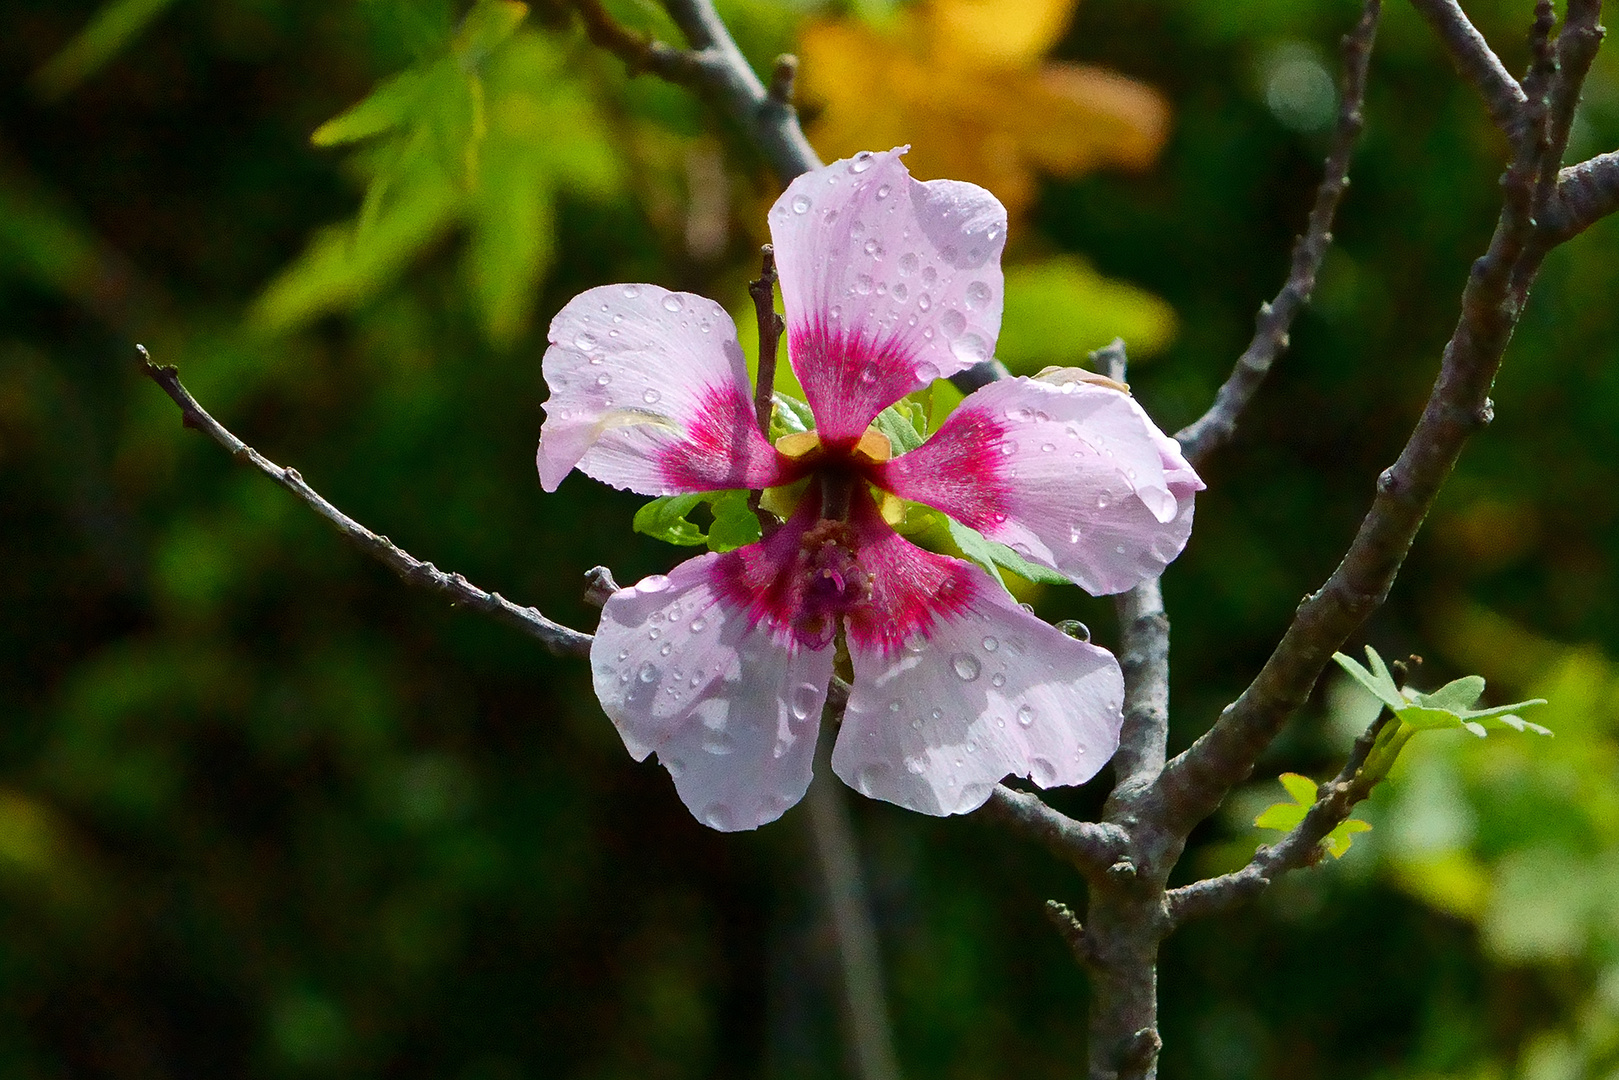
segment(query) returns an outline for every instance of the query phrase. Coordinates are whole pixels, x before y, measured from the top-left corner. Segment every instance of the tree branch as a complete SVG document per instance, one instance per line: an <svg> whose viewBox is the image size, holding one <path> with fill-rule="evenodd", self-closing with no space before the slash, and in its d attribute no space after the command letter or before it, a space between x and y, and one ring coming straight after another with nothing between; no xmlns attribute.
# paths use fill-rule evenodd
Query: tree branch
<svg viewBox="0 0 1619 1080"><path fill-rule="evenodd" d="M749 283L749 292L755 306L758 331L758 366L755 390L755 407L756 419L762 433L768 438L773 404L773 391L780 339L785 327L784 321L775 308L775 288L778 277L775 269L773 245L765 244L761 250L761 277Z"/></svg>
<svg viewBox="0 0 1619 1080"><path fill-rule="evenodd" d="M1479 93L1495 125L1515 143L1522 137L1529 101L1522 86L1509 73L1482 35L1467 17L1456 0L1411 0L1412 5L1429 23L1450 55L1458 71Z"/></svg>
<svg viewBox="0 0 1619 1080"><path fill-rule="evenodd" d="M672 82L690 84L701 77L701 65L696 53L674 47L625 27L603 8L599 0L574 0L589 38L596 45L620 57L632 75L648 72Z"/></svg>
<svg viewBox="0 0 1619 1080"><path fill-rule="evenodd" d="M1380 733L1395 717L1385 710L1357 739L1346 762L1335 779L1319 786L1316 800L1302 820L1275 845L1260 848L1248 865L1241 870L1169 891L1166 896L1172 926L1186 920L1227 911L1259 895L1282 873L1318 863L1323 850L1321 845L1327 836L1349 817L1355 805L1367 798L1382 776L1363 776L1362 770Z"/></svg>
<svg viewBox="0 0 1619 1080"><path fill-rule="evenodd" d="M1603 39L1604 32L1600 24L1601 0L1568 0L1564 25L1556 40L1556 64L1545 98L1536 208L1544 208L1554 194L1583 85Z"/></svg>
<svg viewBox="0 0 1619 1080"><path fill-rule="evenodd" d="M234 435L204 410L181 384L176 367L154 365L144 346L137 345L145 373L179 406L184 426L202 431L242 463L247 464L293 493L354 545L393 570L405 582L443 596L455 605L472 609L531 635L556 656L586 657L593 637L549 620L535 608L520 606L497 594L479 589L458 573L446 573L400 549L385 536L378 535L340 511L308 485L294 468L278 466Z"/></svg>
<svg viewBox="0 0 1619 1080"><path fill-rule="evenodd" d="M1613 151L1561 170L1553 193L1540 217L1541 228L1549 243L1554 245L1565 242L1605 217L1619 211L1619 151Z"/></svg>
<svg viewBox="0 0 1619 1080"><path fill-rule="evenodd" d="M1275 299L1260 306L1254 336L1206 414L1175 435L1189 461L1197 468L1234 434L1238 417L1255 395L1277 357L1288 347L1290 326L1312 294L1320 268L1330 244L1332 222L1349 180L1347 171L1363 125L1363 110L1370 58L1381 9L1381 0L1366 0L1358 24L1342 39L1343 69L1337 123L1305 231L1295 242L1288 278Z"/></svg>
<svg viewBox="0 0 1619 1080"><path fill-rule="evenodd" d="M982 817L1005 825L1026 838L1039 843L1072 865L1092 882L1104 879L1108 871L1126 855L1128 839L1124 829L1117 825L1075 820L1055 810L1036 797L1001 784L996 787L990 798L977 813Z"/></svg>

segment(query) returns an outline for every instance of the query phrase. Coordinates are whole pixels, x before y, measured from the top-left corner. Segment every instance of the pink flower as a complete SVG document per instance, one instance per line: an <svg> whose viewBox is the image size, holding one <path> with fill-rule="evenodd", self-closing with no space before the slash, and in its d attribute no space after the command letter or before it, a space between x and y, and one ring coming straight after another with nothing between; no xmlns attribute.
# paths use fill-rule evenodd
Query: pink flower
<svg viewBox="0 0 1619 1080"><path fill-rule="evenodd" d="M831 760L835 773L862 793L932 815L964 813L981 805L1004 776L1025 776L1042 787L1083 783L1114 753L1121 723L1122 675L1113 655L1034 618L978 566L920 549L895 533L880 511L884 492L936 508L1097 593L1117 592L1158 573L1185 545L1201 480L1128 394L1073 373L999 381L972 394L921 447L898 456L870 424L889 403L991 356L1000 321L1006 211L989 192L965 182L912 180L897 150L841 161L795 180L770 212L792 363L819 426L774 447L757 430L744 361L731 318L714 301L645 284L602 286L574 298L553 321L543 370L551 391L538 454L539 475L550 491L575 467L604 482L650 495L807 483L789 519L759 542L724 554L705 554L611 596L590 652L595 690L634 758L656 751L687 807L716 830L750 829L775 819L804 795L841 629L852 668L852 687Z"/></svg>

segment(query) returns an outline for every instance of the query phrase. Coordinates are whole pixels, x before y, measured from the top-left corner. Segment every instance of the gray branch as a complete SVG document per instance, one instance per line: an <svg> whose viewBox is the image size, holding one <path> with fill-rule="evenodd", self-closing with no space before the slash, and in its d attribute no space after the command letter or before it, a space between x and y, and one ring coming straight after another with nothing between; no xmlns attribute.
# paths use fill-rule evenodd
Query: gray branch
<svg viewBox="0 0 1619 1080"><path fill-rule="evenodd" d="M1381 10L1380 0L1365 3L1359 23L1342 39L1343 65L1339 112L1322 179L1303 234L1295 241L1288 278L1275 298L1261 306L1256 321L1255 334L1206 413L1176 435L1189 461L1197 468L1234 434L1238 417L1253 398L1278 356L1289 346L1291 324L1310 298L1321 266L1330 245L1332 223L1347 185L1350 161L1364 123L1363 114L1370 58Z"/></svg>
<svg viewBox="0 0 1619 1080"><path fill-rule="evenodd" d="M1169 891L1166 897L1172 926L1193 918L1227 911L1259 895L1283 872L1317 864L1323 852L1322 841L1349 816L1355 805L1366 798L1382 777L1365 777L1361 772L1380 732L1395 718L1385 710L1358 738L1343 768L1334 780L1319 786L1316 800L1301 822L1274 845L1260 848L1248 865L1241 870Z"/></svg>
<svg viewBox="0 0 1619 1080"><path fill-rule="evenodd" d="M1515 141L1521 134L1529 103L1523 88L1510 74L1482 35L1467 17L1456 0L1411 0L1412 5L1427 20L1450 55L1458 71L1479 93L1495 125Z"/></svg>
<svg viewBox="0 0 1619 1080"><path fill-rule="evenodd" d="M1000 784L976 815L1001 823L1016 832L1047 847L1052 853L1075 866L1083 875L1094 882L1104 879L1111 868L1124 859L1128 848L1128 836L1123 828L1114 824L1079 821L1060 813L1036 797Z"/></svg>
<svg viewBox="0 0 1619 1080"><path fill-rule="evenodd" d="M346 515L308 485L294 468L279 466L239 439L203 409L181 383L175 366L155 366L143 345L138 347L145 373L179 406L184 426L202 431L240 462L250 466L293 493L359 549L384 564L408 584L439 594L455 605L481 612L532 636L556 656L587 657L592 636L554 622L532 607L520 606L495 593L479 589L459 573L445 573L428 562L421 561Z"/></svg>
<svg viewBox="0 0 1619 1080"><path fill-rule="evenodd" d="M1619 210L1619 151L1612 151L1560 171L1555 189L1541 217L1542 226L1549 240L1554 244L1565 242L1603 218Z"/></svg>

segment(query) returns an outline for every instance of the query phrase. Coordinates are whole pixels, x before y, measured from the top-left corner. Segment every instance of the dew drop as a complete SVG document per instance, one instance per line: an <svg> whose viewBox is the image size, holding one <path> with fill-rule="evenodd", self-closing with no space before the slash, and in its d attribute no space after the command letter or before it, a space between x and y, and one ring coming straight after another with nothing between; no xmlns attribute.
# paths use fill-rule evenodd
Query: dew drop
<svg viewBox="0 0 1619 1080"><path fill-rule="evenodd" d="M918 632L908 635L904 641L903 646L907 652L918 655L926 651L927 639L923 634Z"/></svg>
<svg viewBox="0 0 1619 1080"><path fill-rule="evenodd" d="M630 284L623 286L622 293L625 298L634 299L639 297L641 290L638 285Z"/></svg>
<svg viewBox="0 0 1619 1080"><path fill-rule="evenodd" d="M1042 452L1049 453L1055 451L1055 444L1048 442L1042 444L1041 448Z"/></svg>
<svg viewBox="0 0 1619 1080"><path fill-rule="evenodd" d="M942 330L948 338L955 338L963 334L967 324L965 316L959 310L951 309L942 316L940 324Z"/></svg>
<svg viewBox="0 0 1619 1080"><path fill-rule="evenodd" d="M888 706L889 712L897 714L902 709L902 702L898 699L894 699L889 702Z"/></svg>
<svg viewBox="0 0 1619 1080"><path fill-rule="evenodd" d="M1033 725L1035 717L1035 713L1031 706L1024 704L1017 709L1016 718L1020 726L1027 728Z"/></svg>
<svg viewBox="0 0 1619 1080"><path fill-rule="evenodd" d="M895 300L903 302L908 298L909 292L908 287L903 283L896 283L892 288L891 292Z"/></svg>
<svg viewBox="0 0 1619 1080"><path fill-rule="evenodd" d="M1017 445L1014 440L1007 439L999 442L999 447L1000 451L1003 456L1012 456L1016 451Z"/></svg>
<svg viewBox="0 0 1619 1080"><path fill-rule="evenodd" d="M926 770L926 762L924 758L920 757L910 757L905 760L905 767L907 771L914 775L922 775Z"/></svg>
<svg viewBox="0 0 1619 1080"><path fill-rule="evenodd" d="M604 387L610 384L611 380L610 375L604 373L598 376L595 383L599 386Z"/></svg>
<svg viewBox="0 0 1619 1080"><path fill-rule="evenodd" d="M965 299L968 307L972 309L979 309L988 305L993 297L993 293L989 285L981 281L972 281L965 291Z"/></svg>
<svg viewBox="0 0 1619 1080"><path fill-rule="evenodd" d="M797 720L802 721L810 719L817 711L820 701L820 690L814 685L807 683L802 683L792 691L790 706L792 714Z"/></svg>
<svg viewBox="0 0 1619 1080"><path fill-rule="evenodd" d="M960 360L967 363L976 364L989 359L992 351L990 344L980 335L974 331L957 336L951 344L951 351ZM947 314L945 322L951 314L959 314L953 311Z"/></svg>
<svg viewBox="0 0 1619 1080"><path fill-rule="evenodd" d="M864 252L869 256L875 259L880 259L883 254L883 250L882 246L875 238L867 239L863 247Z"/></svg>
<svg viewBox="0 0 1619 1080"><path fill-rule="evenodd" d="M873 362L868 362L861 369L858 376L861 383L869 386L876 382L878 375L878 366Z"/></svg>
<svg viewBox="0 0 1619 1080"><path fill-rule="evenodd" d="M574 343L579 350L587 352L597 346L599 340L591 333L587 332L583 332L576 337Z"/></svg>
<svg viewBox="0 0 1619 1080"><path fill-rule="evenodd" d="M800 215L807 213L811 206L811 201L808 197L801 194L793 199L791 206L793 212Z"/></svg>
<svg viewBox="0 0 1619 1080"><path fill-rule="evenodd" d="M648 636L649 640L657 640L661 635L661 629L654 627L648 631Z"/></svg>
<svg viewBox="0 0 1619 1080"><path fill-rule="evenodd" d="M1006 681L1006 676L1002 673L996 673L991 678L991 685L997 688L1003 687Z"/></svg>
<svg viewBox="0 0 1619 1080"><path fill-rule="evenodd" d="M873 280L869 275L861 274L856 279L854 286L854 291L860 295L869 295L873 289Z"/></svg>
<svg viewBox="0 0 1619 1080"><path fill-rule="evenodd" d="M1110 498L1108 494L1104 493L1098 496L1096 504L1098 509L1106 509L1110 504Z"/></svg>
<svg viewBox="0 0 1619 1080"><path fill-rule="evenodd" d="M919 294L916 302L918 309L925 312L931 309L932 305L932 297L926 292Z"/></svg>
<svg viewBox="0 0 1619 1080"><path fill-rule="evenodd" d="M912 252L906 252L898 259L898 268L902 275L909 276L918 270L920 263L918 256Z"/></svg>
<svg viewBox="0 0 1619 1080"><path fill-rule="evenodd" d="M980 674L981 666L978 660L974 657L965 653L958 653L951 658L951 666L957 676L962 680L968 682L975 680Z"/></svg>
<svg viewBox="0 0 1619 1080"><path fill-rule="evenodd" d="M725 831L731 831L735 820L732 810L725 803L713 803L703 811L703 822L716 830Z"/></svg>
<svg viewBox="0 0 1619 1080"><path fill-rule="evenodd" d="M868 151L862 151L857 153L849 166L848 171L855 174L862 173L871 167L872 161L872 152Z"/></svg>
<svg viewBox="0 0 1619 1080"><path fill-rule="evenodd" d="M666 575L654 574L643 578L635 587L636 591L645 594L664 592L670 587L670 580Z"/></svg>
<svg viewBox="0 0 1619 1080"><path fill-rule="evenodd" d="M883 183L877 188L875 194L876 199L882 200L887 198L891 191L890 185Z"/></svg>
<svg viewBox="0 0 1619 1080"><path fill-rule="evenodd" d="M785 755L789 747L789 743L783 739L777 741L774 745L772 751L772 757L778 760Z"/></svg>
<svg viewBox="0 0 1619 1080"><path fill-rule="evenodd" d="M872 796L873 791L877 789L881 780L891 770L888 765L880 763L873 763L865 766L858 770L855 779L855 786L863 795Z"/></svg>
<svg viewBox="0 0 1619 1080"><path fill-rule="evenodd" d="M649 388L642 394L642 400L647 404L655 404L660 400L661 396L657 390Z"/></svg>
<svg viewBox="0 0 1619 1080"><path fill-rule="evenodd" d="M1116 554L1123 555L1127 554L1127 549L1125 545L1121 544L1116 546L1115 550Z"/></svg>
<svg viewBox="0 0 1619 1080"><path fill-rule="evenodd" d="M913 730L919 731L923 728L924 724L923 720L919 717L915 717L910 721L910 725Z"/></svg>
<svg viewBox="0 0 1619 1080"><path fill-rule="evenodd" d="M936 366L925 362L918 365L914 373L919 383L930 384L939 377L940 373Z"/></svg>
<svg viewBox="0 0 1619 1080"><path fill-rule="evenodd" d="M982 641L982 647L987 652L995 652L999 647L999 640L992 636L986 636Z"/></svg>
<svg viewBox="0 0 1619 1080"><path fill-rule="evenodd" d="M1076 544L1081 541L1082 531L1078 525L1071 525L1069 532L1069 543Z"/></svg>
<svg viewBox="0 0 1619 1080"><path fill-rule="evenodd" d="M667 657L672 650L672 643L666 642L659 650L659 655Z"/></svg>
<svg viewBox="0 0 1619 1080"><path fill-rule="evenodd" d="M939 708L931 710L930 716L935 722L942 720L944 715L943 710Z"/></svg>
<svg viewBox="0 0 1619 1080"><path fill-rule="evenodd" d="M658 672L657 666L650 662L645 662L638 671L638 677L641 682L649 684L657 680Z"/></svg>
<svg viewBox="0 0 1619 1080"><path fill-rule="evenodd" d="M827 313L830 320L835 322L840 320L842 312L841 307L837 305L832 305Z"/></svg>
<svg viewBox="0 0 1619 1080"><path fill-rule="evenodd" d="M1030 762L1030 777L1036 785L1042 788L1049 788L1057 783L1057 770L1054 763L1043 757L1031 757Z"/></svg>

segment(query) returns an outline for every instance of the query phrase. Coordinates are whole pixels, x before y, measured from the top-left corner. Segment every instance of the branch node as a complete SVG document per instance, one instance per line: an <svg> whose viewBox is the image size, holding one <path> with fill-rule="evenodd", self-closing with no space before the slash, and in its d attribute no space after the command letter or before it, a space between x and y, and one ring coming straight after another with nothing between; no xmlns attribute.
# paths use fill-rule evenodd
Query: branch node
<svg viewBox="0 0 1619 1080"><path fill-rule="evenodd" d="M782 54L775 59L767 95L769 103L781 107L791 107L799 64L798 58L792 54Z"/></svg>
<svg viewBox="0 0 1619 1080"><path fill-rule="evenodd" d="M1108 877L1117 884L1130 884L1137 878L1137 867L1128 857L1115 862L1108 867Z"/></svg>
<svg viewBox="0 0 1619 1080"><path fill-rule="evenodd" d="M608 598L621 589L607 566L597 565L584 574L586 585L583 596L585 602L591 606L599 608L604 606Z"/></svg>
<svg viewBox="0 0 1619 1080"><path fill-rule="evenodd" d="M1048 920L1068 944L1077 962L1088 969L1096 964L1096 955L1082 924L1070 907L1056 900L1047 900L1043 909Z"/></svg>

